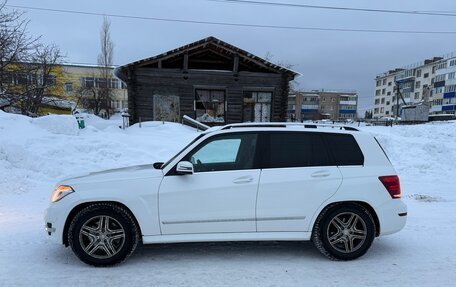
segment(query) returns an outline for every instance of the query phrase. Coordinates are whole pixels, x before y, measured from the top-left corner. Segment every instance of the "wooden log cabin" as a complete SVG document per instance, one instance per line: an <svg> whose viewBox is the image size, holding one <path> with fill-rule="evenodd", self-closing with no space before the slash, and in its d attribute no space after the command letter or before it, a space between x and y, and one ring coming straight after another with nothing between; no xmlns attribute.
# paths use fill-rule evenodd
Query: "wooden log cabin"
<svg viewBox="0 0 456 287"><path fill-rule="evenodd" d="M118 67L115 71L115 75L127 84L128 94L128 106L131 123L154 120L180 122L184 114L209 125L217 125L241 122L254 122L285 121L287 114L287 101L289 89L289 82L296 77L298 73L272 63L214 37L209 37L161 54Z"/></svg>

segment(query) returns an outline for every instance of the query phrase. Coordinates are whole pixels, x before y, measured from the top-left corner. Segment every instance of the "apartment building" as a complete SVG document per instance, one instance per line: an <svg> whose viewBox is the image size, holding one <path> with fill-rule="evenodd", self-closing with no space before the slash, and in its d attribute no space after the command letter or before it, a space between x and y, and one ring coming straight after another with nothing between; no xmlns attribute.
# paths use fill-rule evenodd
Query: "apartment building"
<svg viewBox="0 0 456 287"><path fill-rule="evenodd" d="M75 100L76 95L81 88L105 87L107 86L112 89L112 96L111 107L114 112L120 112L126 110L128 107L128 97L126 85L113 75L108 81L100 76L101 74L101 70L99 66L95 65L69 64L63 64L63 83L64 97L71 100ZM115 67L110 67L111 73L112 73Z"/></svg>
<svg viewBox="0 0 456 287"><path fill-rule="evenodd" d="M435 57L409 66L388 71L379 75L375 79L375 88L373 118L390 117L401 115L401 108L405 105L427 104L430 108L430 114L455 113L456 107L456 54L452 54L444 57ZM403 100L397 96L396 88L401 92Z"/></svg>
<svg viewBox="0 0 456 287"><path fill-rule="evenodd" d="M46 78L46 93L43 98L44 102L37 112L37 114L45 114L49 113L58 114L69 114L78 104L78 95L82 95L82 90L89 88L110 87L112 94L112 100L110 104L109 112L120 112L126 110L128 105L128 99L126 86L112 74L114 67L109 68L112 78L106 79L100 76L102 70L99 66L93 65L69 64L60 64L52 67L50 74ZM9 72L2 77L2 84L9 86L9 93L13 95L23 93L32 87L42 85L43 81L43 77L35 72L25 72L22 70L18 70L13 66ZM14 98L2 99L3 104L0 107L4 107L4 109L13 112L18 110ZM86 92L85 96L90 98L90 92Z"/></svg>
<svg viewBox="0 0 456 287"><path fill-rule="evenodd" d="M313 91L296 92L289 95L288 100L288 106L289 120L296 121L313 120L328 119L336 121L344 121L348 119L357 119L357 113L358 97L356 92L326 91L313 90Z"/></svg>

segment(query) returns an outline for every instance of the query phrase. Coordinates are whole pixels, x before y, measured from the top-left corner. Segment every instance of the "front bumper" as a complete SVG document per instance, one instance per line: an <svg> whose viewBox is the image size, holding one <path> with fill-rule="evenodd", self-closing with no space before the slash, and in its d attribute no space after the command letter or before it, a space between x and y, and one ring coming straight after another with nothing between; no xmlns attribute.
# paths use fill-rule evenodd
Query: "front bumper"
<svg viewBox="0 0 456 287"><path fill-rule="evenodd" d="M74 193L66 197L55 203L51 203L45 212L44 219L44 229L47 234L49 238L63 245L63 233L66 221L71 211L77 204L79 197Z"/></svg>

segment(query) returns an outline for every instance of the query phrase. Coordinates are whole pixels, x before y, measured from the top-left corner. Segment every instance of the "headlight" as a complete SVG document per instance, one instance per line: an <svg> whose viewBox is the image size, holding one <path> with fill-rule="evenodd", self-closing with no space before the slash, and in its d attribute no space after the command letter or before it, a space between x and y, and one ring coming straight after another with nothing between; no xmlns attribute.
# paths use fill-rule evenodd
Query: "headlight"
<svg viewBox="0 0 456 287"><path fill-rule="evenodd" d="M61 185L55 188L51 197L51 202L56 202L68 195L74 192L74 191L71 186Z"/></svg>

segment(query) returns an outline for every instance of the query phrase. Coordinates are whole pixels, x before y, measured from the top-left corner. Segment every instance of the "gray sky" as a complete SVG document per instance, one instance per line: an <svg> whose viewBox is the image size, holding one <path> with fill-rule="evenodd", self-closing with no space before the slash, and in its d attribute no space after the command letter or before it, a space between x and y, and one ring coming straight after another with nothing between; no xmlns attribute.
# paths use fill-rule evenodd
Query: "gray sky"
<svg viewBox="0 0 456 287"><path fill-rule="evenodd" d="M111 18L111 35L115 46L114 64L123 64L163 52L208 36L214 36L259 56L264 57L269 52L274 56L272 61L296 65L292 68L302 74L298 81L301 89L357 90L360 98L359 113L373 106L374 79L376 75L389 69L414 63L430 57L445 54L456 50L456 35L365 33L269 29L162 22L158 21ZM88 0L68 1L46 0L9 0L7 4L59 9L65 9L100 13L207 21L334 28L438 31L456 31L456 17L447 17L340 11L227 3L204 0L158 0L150 1L132 0L126 1ZM69 62L95 63L99 52L99 32L103 17L28 10L26 15L31 21L29 29L33 35L43 35L43 42L56 43L66 55ZM397 10L430 11L456 11L456 0L397 0L367 1L363 0L327 1L269 0L275 2Z"/></svg>

